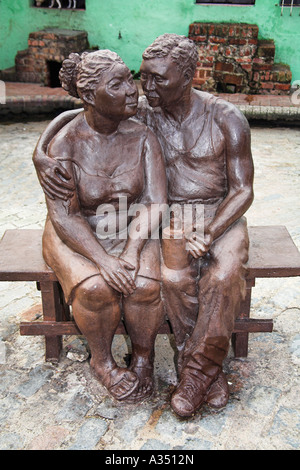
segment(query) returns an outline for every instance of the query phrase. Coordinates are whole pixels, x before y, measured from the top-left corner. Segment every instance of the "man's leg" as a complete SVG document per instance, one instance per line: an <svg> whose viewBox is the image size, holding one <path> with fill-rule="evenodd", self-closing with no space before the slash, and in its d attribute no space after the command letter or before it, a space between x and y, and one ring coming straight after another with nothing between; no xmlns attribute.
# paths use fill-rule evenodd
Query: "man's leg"
<svg viewBox="0 0 300 470"><path fill-rule="evenodd" d="M168 318L171 324L176 346L178 352L177 363L178 374L180 375L182 356L187 339L190 337L195 326L198 313L198 286L199 262L191 257L191 262L189 266L183 269L177 270L167 268L163 261L162 268L162 293L165 307Z"/></svg>
<svg viewBox="0 0 300 470"><path fill-rule="evenodd" d="M165 262L168 263L168 259L163 259L162 263L163 297L167 315L171 323L177 350L177 355L175 362L179 377L181 373L183 354L186 341L191 336L196 323L199 307L198 295L199 261L190 256L190 265L183 269L171 269L166 267ZM216 381L213 383L205 401L210 406L217 408L224 407L228 400L228 386L226 376L221 372ZM177 244L175 252L171 255L180 258L178 251L180 247ZM185 250L185 244L181 248ZM167 254L165 249L165 256Z"/></svg>
<svg viewBox="0 0 300 470"><path fill-rule="evenodd" d="M211 247L210 256L201 268L199 287L199 312L196 325L191 336L186 343L183 360L183 365L180 384L173 395L171 404L175 412L182 416L190 416L203 404L212 385L218 378L222 372L222 364L228 352L231 336L234 326L235 319L239 312L240 304L245 294L246 283L245 278L245 264L248 258L248 238L246 220L242 218L223 234Z"/></svg>

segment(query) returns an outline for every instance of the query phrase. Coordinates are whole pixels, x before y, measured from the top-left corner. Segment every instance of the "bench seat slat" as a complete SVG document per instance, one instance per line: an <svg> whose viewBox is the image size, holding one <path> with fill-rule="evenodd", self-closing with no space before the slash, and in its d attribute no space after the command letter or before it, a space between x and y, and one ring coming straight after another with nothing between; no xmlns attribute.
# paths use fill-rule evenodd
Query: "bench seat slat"
<svg viewBox="0 0 300 470"><path fill-rule="evenodd" d="M51 268L47 266L42 255L42 238L43 230L39 229L11 229L6 231L0 243L0 281L56 281L57 279Z"/></svg>
<svg viewBox="0 0 300 470"><path fill-rule="evenodd" d="M293 241L286 227L284 226L262 226L252 227L248 227L250 243L248 268L249 267L248 278L263 277L291 277L300 275L300 253Z"/></svg>
<svg viewBox="0 0 300 470"><path fill-rule="evenodd" d="M20 335L44 335L48 336L65 335L81 335L81 332L74 321L61 322L47 321L41 321L37 320L32 322L20 322ZM272 332L273 326L272 320L264 319L252 319L248 319L236 320L235 322L234 333L255 332ZM161 327L159 331L160 334L170 334L172 331L169 323L165 322ZM127 334L124 324L121 322L116 331L116 334Z"/></svg>

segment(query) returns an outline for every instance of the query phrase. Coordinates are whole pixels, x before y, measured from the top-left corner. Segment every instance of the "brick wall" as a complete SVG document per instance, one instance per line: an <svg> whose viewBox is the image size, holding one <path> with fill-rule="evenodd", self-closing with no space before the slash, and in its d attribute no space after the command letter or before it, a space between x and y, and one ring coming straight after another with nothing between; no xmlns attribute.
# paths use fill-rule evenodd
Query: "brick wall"
<svg viewBox="0 0 300 470"><path fill-rule="evenodd" d="M288 65L274 63L275 45L273 40L258 40L258 26L253 24L209 23L194 22L189 26L189 37L197 44L199 53L199 60L193 84L196 88L209 91L245 93L254 94L289 94L292 76Z"/></svg>
<svg viewBox="0 0 300 470"><path fill-rule="evenodd" d="M53 62L59 65L72 52L81 52L88 49L87 33L84 31L78 31L55 29L49 29L30 33L28 41L28 49L18 52L15 59L15 66L16 80L22 82L40 83L49 86L50 84L50 73L49 62Z"/></svg>

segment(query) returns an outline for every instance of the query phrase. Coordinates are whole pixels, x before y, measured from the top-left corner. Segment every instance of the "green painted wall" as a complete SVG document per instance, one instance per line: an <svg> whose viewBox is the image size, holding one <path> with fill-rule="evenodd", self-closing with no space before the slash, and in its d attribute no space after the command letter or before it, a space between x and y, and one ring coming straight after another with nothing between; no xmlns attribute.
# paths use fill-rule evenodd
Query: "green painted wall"
<svg viewBox="0 0 300 470"><path fill-rule="evenodd" d="M300 80L300 55L299 51L300 39L300 8L294 8L292 17L289 8L285 8L283 17L277 0L256 0L256 6L219 6L195 5L193 0L86 0L86 11L78 11L39 9L29 7L33 2L29 0L0 0L0 70L14 65L14 58L17 51L27 48L28 33L47 27L58 27L72 29L82 29L88 31L90 45L116 50L131 69L138 71L140 65L142 52L157 36L165 32L173 32L188 35L188 25L194 21L237 22L253 23L259 25L260 38L274 39L276 47L276 62L289 63L293 74L293 80Z"/></svg>

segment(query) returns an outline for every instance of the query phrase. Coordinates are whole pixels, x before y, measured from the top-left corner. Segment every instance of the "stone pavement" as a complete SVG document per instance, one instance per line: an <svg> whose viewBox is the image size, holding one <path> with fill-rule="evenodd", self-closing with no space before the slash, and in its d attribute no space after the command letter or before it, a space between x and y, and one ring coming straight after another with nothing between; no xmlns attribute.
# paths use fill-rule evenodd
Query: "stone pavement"
<svg viewBox="0 0 300 470"><path fill-rule="evenodd" d="M62 357L59 364L44 363L44 341L42 337L23 337L19 335L19 321L38 319L41 315L40 298L34 283L0 282L0 397L0 449L5 450L137 450L191 450L298 450L300 446L300 419L299 376L300 354L300 278L284 279L259 279L253 291L252 315L258 318L274 318L274 333L259 333L250 335L248 359L235 359L231 350L224 365L230 385L230 399L227 408L215 411L205 407L190 419L178 419L169 407L169 400L176 381L173 359L172 338L165 335L157 337L155 369L156 394L139 406L116 404L93 377L90 372L85 341L82 337L65 337ZM255 200L247 215L249 225L286 225L300 249L300 127L264 127L252 126L252 145L255 168ZM42 228L46 213L45 202L31 160L32 152L40 134L46 126L47 121L0 122L0 236L9 228ZM128 337L116 336L113 347L114 355L122 366L129 349Z"/></svg>

